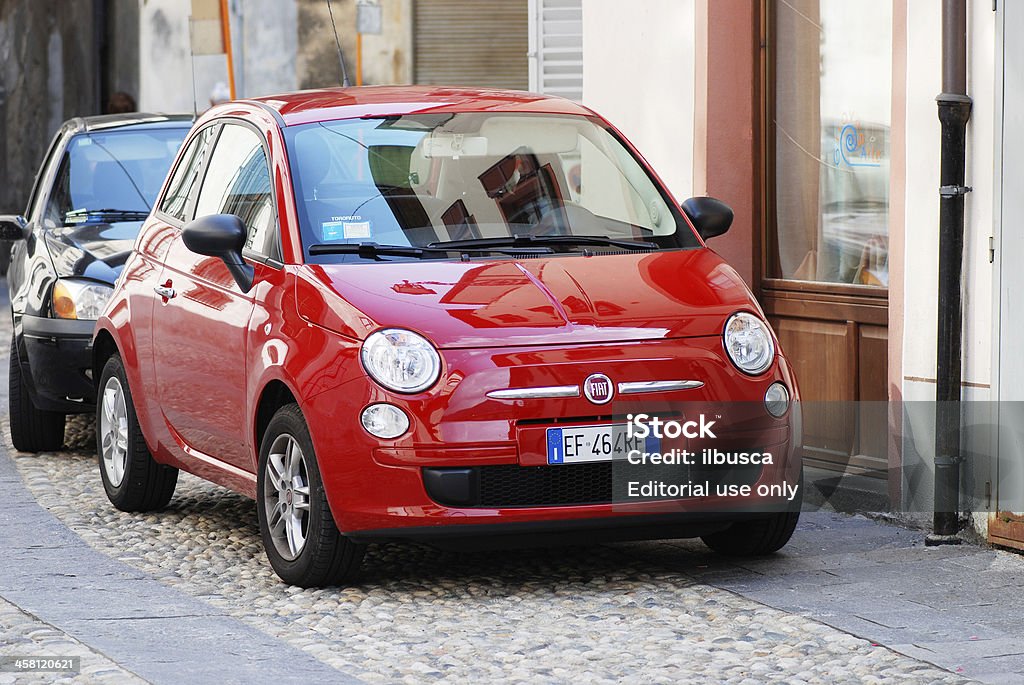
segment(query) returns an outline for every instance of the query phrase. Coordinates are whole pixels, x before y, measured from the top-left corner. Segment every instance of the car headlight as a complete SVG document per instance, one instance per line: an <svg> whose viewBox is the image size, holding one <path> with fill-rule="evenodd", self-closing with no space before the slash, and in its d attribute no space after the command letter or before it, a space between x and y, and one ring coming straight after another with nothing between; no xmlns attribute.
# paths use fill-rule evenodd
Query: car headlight
<svg viewBox="0 0 1024 685"><path fill-rule="evenodd" d="M54 316L58 318L69 319L92 320L98 319L113 294L113 290L109 285L86 281L70 279L58 279L55 284L52 293L52 305Z"/></svg>
<svg viewBox="0 0 1024 685"><path fill-rule="evenodd" d="M364 342L361 351L361 358L364 368L374 380L386 388L400 393L416 393L427 389L436 382L440 374L441 362L439 354L430 342L422 336L408 330L396 329L381 329L369 335Z"/></svg>
<svg viewBox="0 0 1024 685"><path fill-rule="evenodd" d="M747 312L738 312L730 317L726 323L724 331L724 345L728 355L737 368L745 373L753 375L762 373L770 367L774 359L775 353L772 337L767 325L759 318Z"/></svg>

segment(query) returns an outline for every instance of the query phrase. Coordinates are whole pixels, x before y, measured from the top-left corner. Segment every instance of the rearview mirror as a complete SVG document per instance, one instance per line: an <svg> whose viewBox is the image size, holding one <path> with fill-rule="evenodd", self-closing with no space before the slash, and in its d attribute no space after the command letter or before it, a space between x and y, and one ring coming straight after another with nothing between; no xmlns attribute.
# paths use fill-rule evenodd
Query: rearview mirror
<svg viewBox="0 0 1024 685"><path fill-rule="evenodd" d="M181 236L186 247L192 252L208 256L219 257L223 261L242 292L248 292L252 287L255 269L244 261L242 252L247 236L247 229L239 216L228 214L219 214L200 217L187 224L182 230Z"/></svg>
<svg viewBox="0 0 1024 685"><path fill-rule="evenodd" d="M18 215L0 215L0 240L20 240L25 238L25 229L27 225L26 219L22 216Z"/></svg>
<svg viewBox="0 0 1024 685"><path fill-rule="evenodd" d="M710 197L692 197L682 203L682 208L693 224L700 236L705 240L721 235L727 232L733 222L734 214L731 208L720 200Z"/></svg>

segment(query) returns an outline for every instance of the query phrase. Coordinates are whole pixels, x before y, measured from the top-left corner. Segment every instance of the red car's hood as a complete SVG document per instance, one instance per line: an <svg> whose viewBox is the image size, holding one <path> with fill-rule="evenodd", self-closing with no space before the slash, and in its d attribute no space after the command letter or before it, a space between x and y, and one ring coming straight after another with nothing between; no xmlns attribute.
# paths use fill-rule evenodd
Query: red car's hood
<svg viewBox="0 0 1024 685"><path fill-rule="evenodd" d="M533 259L478 262L432 261L303 266L298 273L297 304L300 315L308 321L359 340L380 327L403 327L422 333L440 348L593 343L720 335L726 318L739 309L758 309L740 276L708 248L651 253L549 257Z"/></svg>

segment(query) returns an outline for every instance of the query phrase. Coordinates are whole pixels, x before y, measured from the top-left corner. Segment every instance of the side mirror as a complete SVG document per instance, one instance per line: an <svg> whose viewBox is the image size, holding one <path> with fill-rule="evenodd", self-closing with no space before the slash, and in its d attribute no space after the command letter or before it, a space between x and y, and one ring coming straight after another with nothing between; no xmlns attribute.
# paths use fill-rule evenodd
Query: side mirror
<svg viewBox="0 0 1024 685"><path fill-rule="evenodd" d="M217 214L198 218L187 224L182 230L182 239L186 247L197 254L218 257L223 261L242 292L247 292L252 288L254 277L254 269L243 260L242 252L247 236L247 229L239 216L228 214Z"/></svg>
<svg viewBox="0 0 1024 685"><path fill-rule="evenodd" d="M0 240L9 240L7 241L21 240L26 237L25 232L27 221L23 216L17 215L0 215Z"/></svg>
<svg viewBox="0 0 1024 685"><path fill-rule="evenodd" d="M682 208L702 238L706 240L726 233L733 222L734 214L731 208L720 200L710 197L694 197L682 202Z"/></svg>

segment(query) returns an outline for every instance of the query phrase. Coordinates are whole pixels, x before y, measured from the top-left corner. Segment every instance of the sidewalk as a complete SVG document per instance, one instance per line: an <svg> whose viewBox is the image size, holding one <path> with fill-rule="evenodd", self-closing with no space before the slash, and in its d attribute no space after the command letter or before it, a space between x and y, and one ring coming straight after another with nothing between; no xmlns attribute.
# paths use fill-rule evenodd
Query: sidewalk
<svg viewBox="0 0 1024 685"><path fill-rule="evenodd" d="M82 674L90 682L107 682L198 683L311 682L356 683L360 682L210 606L95 550L34 501L4 448L0 446L0 560L0 641L7 656L81 656ZM37 682L52 682L55 676L36 674ZM0 683L13 682L12 673L0 673Z"/></svg>
<svg viewBox="0 0 1024 685"><path fill-rule="evenodd" d="M1024 683L1024 555L969 545L937 547L924 547L924 534L854 516L817 512L804 514L796 535L784 551L786 555L755 561L735 562L707 552L698 570L687 573L695 579L785 611L811 617L826 624L967 677L991 683ZM680 547L699 554L701 548L694 542L660 543L660 547ZM649 546L647 552L658 556L658 545Z"/></svg>

